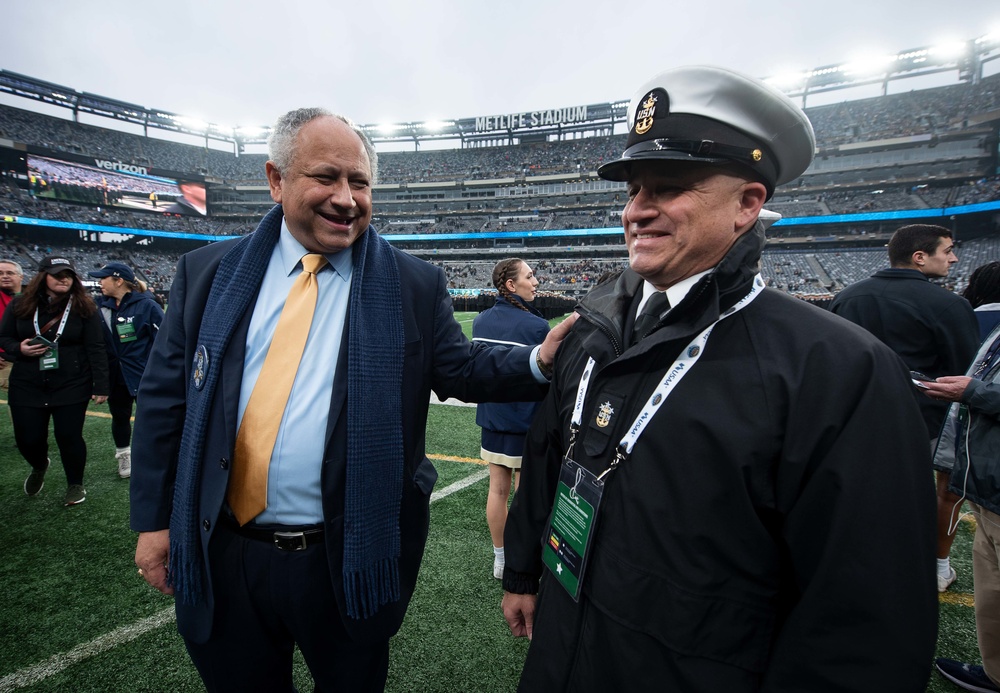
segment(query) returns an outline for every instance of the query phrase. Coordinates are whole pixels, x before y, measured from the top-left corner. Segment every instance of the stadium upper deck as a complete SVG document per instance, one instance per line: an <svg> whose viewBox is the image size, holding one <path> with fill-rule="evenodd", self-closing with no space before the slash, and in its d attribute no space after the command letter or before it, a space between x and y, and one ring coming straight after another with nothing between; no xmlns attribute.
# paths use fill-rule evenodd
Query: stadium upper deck
<svg viewBox="0 0 1000 693"><path fill-rule="evenodd" d="M515 248L547 257L621 254L620 239L615 231L623 199L623 186L596 179L597 164L619 155L625 136L611 134L625 107L622 103L449 121L464 148L380 153L381 183L375 188L376 227L410 252L468 258L471 253ZM997 146L1000 123L1000 74L982 78L982 64L995 58L1000 41L979 48L973 65L951 61L925 65L924 71L956 70L960 84L807 108L818 135L817 159L803 177L781 188L768 206L799 225L774 227L770 235L778 241L796 242L808 238L867 240L917 214L936 214L939 219L955 206L999 199ZM36 196L16 174L0 187L0 213L64 222L86 235L105 227L158 230L184 234L235 235L251 229L263 211L272 204L263 175L265 155L228 152L208 146L211 141L232 143L235 151L253 138L228 138L205 130L203 146L173 142L0 105L0 164L27 153L69 158L107 170L136 169L208 182L209 217L188 218L74 203L79 201ZM177 117L0 71L0 91L43 102L69 98L78 113L86 113L150 133L160 129L193 134ZM824 68L812 71L802 96L859 83ZM410 137L419 144L438 135L421 135L412 123L391 136L367 125L376 142ZM996 219L983 212L972 216L978 234L996 229ZM919 73L920 69L901 69L883 80ZM872 214L831 223L841 215ZM824 228L809 225L816 220L829 223ZM579 234L558 232L582 228Z"/></svg>

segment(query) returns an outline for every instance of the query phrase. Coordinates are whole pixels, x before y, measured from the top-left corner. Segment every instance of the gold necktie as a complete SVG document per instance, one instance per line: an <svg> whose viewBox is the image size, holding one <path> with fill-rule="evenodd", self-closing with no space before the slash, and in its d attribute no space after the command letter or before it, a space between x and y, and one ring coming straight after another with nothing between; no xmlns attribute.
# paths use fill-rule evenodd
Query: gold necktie
<svg viewBox="0 0 1000 693"><path fill-rule="evenodd" d="M235 443L234 460L227 493L227 501L241 527L262 512L267 506L268 467L284 411L310 329L318 292L316 274L328 261L320 254L306 254L301 259L303 270L292 285L281 313L262 368L244 412Z"/></svg>

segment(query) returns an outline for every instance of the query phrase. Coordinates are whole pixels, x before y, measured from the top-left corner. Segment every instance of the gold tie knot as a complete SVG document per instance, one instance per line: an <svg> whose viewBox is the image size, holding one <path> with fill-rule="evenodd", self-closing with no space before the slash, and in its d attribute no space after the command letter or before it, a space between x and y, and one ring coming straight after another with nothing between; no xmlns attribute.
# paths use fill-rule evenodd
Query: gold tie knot
<svg viewBox="0 0 1000 693"><path fill-rule="evenodd" d="M314 275L327 264L326 258L320 254L310 253L303 256L301 260L303 271Z"/></svg>

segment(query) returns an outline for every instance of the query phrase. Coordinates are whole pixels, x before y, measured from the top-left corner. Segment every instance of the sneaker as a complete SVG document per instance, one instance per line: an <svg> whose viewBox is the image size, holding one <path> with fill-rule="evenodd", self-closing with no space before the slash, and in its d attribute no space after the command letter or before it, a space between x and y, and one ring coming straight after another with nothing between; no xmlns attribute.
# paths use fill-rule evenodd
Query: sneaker
<svg viewBox="0 0 1000 693"><path fill-rule="evenodd" d="M71 484L67 490L64 499L64 506L70 506L82 503L86 498L86 490L81 484Z"/></svg>
<svg viewBox="0 0 1000 693"><path fill-rule="evenodd" d="M24 492L29 496L35 496L41 491L44 485L44 477L49 465L50 461L47 457L46 467L41 470L32 468L32 470L24 483Z"/></svg>
<svg viewBox="0 0 1000 693"><path fill-rule="evenodd" d="M957 580L957 574L954 568L950 568L948 576L942 576L941 574L937 574L937 581L938 591L943 593Z"/></svg>
<svg viewBox="0 0 1000 693"><path fill-rule="evenodd" d="M1000 689L986 674L982 666L966 664L955 660L944 658L938 658L935 662L935 666L941 675L962 689L982 693L997 693Z"/></svg>
<svg viewBox="0 0 1000 693"><path fill-rule="evenodd" d="M499 557L495 557L493 568L493 577L497 579L502 579L505 565L505 561Z"/></svg>
<svg viewBox="0 0 1000 693"><path fill-rule="evenodd" d="M118 474L120 478L126 479L130 477L131 466L130 449L128 448L116 453L115 455L118 465Z"/></svg>

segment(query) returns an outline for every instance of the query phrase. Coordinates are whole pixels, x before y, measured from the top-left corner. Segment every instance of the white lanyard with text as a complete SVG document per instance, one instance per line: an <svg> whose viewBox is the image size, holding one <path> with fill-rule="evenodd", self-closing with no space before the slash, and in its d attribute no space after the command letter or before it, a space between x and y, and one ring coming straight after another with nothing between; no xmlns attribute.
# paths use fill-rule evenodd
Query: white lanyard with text
<svg viewBox="0 0 1000 693"><path fill-rule="evenodd" d="M608 468L596 478L601 479L625 460L632 450L636 442L653 416L683 377L687 374L699 359L714 328L718 323L749 305L760 293L765 286L761 275L757 274L754 278L751 292L723 314L703 331L682 351L681 355L671 366L617 447L615 457ZM582 423L583 407L595 362L593 358L589 358L580 382L570 427L571 438L567 458L571 454L576 434Z"/></svg>
<svg viewBox="0 0 1000 693"><path fill-rule="evenodd" d="M58 341L62 334L69 317L72 303L72 297L69 297L56 333L56 337L52 340L54 344ZM37 336L41 336L41 330L38 321L38 309L36 308L33 318L34 328Z"/></svg>

